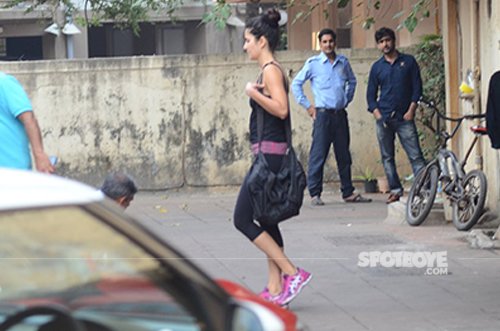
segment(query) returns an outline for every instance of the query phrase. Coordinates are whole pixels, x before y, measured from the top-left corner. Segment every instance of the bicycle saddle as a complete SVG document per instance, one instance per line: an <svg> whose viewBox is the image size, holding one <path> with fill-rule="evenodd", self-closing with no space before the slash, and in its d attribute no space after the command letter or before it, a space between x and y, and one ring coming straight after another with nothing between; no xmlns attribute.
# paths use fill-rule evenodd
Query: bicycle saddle
<svg viewBox="0 0 500 331"><path fill-rule="evenodd" d="M482 135L486 135L487 133L487 128L485 126L477 125L473 125L475 126L471 126L470 129L474 134Z"/></svg>

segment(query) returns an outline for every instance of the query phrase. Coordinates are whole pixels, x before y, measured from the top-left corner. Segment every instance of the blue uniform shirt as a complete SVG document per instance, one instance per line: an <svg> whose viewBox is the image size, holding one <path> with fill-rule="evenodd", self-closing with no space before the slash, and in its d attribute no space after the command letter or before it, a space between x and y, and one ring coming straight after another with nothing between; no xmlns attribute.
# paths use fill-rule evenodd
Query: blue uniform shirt
<svg viewBox="0 0 500 331"><path fill-rule="evenodd" d="M26 93L15 77L0 72L0 167L16 168L23 169L31 169L31 158L29 146L29 141L24 127L22 123L17 117L24 112L32 110L32 105Z"/></svg>
<svg viewBox="0 0 500 331"><path fill-rule="evenodd" d="M303 89L303 85L307 80L311 80L311 87L314 98L314 104L316 108L323 108L344 109L352 101L357 82L348 60L344 55L337 54L333 63L330 63L328 58L322 51L320 54L309 58L294 79L291 86L296 101L307 110L312 105L304 94Z"/></svg>
<svg viewBox="0 0 500 331"><path fill-rule="evenodd" d="M414 57L410 55L400 53L392 64L387 61L383 56L373 64L370 71L367 89L367 95L368 111L373 112L377 107L384 119L390 118L401 119L408 109L411 102L418 102L422 94L422 84L419 67Z"/></svg>

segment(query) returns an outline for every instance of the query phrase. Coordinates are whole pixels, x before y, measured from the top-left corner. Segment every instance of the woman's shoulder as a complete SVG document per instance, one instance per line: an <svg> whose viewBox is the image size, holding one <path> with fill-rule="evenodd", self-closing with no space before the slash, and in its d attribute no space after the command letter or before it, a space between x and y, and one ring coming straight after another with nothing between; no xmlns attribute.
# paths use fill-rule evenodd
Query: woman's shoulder
<svg viewBox="0 0 500 331"><path fill-rule="evenodd" d="M278 73L282 71L282 67L280 63L274 60L267 63L263 66L263 72L278 72Z"/></svg>
<svg viewBox="0 0 500 331"><path fill-rule="evenodd" d="M271 76L276 79L280 78L282 81L285 76L284 70L283 69L281 65L277 62L273 61L265 66L262 71L264 76Z"/></svg>

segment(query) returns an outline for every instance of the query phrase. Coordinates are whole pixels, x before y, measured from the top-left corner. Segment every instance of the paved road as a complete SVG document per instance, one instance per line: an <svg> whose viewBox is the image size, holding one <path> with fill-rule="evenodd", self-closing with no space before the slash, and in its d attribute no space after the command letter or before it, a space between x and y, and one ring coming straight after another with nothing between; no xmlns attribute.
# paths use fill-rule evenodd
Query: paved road
<svg viewBox="0 0 500 331"><path fill-rule="evenodd" d="M346 204L340 198L336 190L332 189L324 194L325 206L311 208L307 199L300 216L281 224L287 253L296 264L312 272L314 278L299 297L291 304L291 308L310 329L316 331L345 330L500 330L500 251L471 249L464 238L466 234L456 231L451 224L425 225L415 228L402 224L394 225L384 221L387 214L385 195L373 194L374 202L366 204ZM235 188L215 191L140 193L127 212L139 218L152 227L214 277L223 277L242 284L258 293L266 283L266 263L263 255L232 226L232 213L237 192ZM426 268L406 267L358 267L359 255L362 251L366 254L408 252L445 252L447 260L447 275L425 275ZM432 269L437 274L445 269Z"/></svg>

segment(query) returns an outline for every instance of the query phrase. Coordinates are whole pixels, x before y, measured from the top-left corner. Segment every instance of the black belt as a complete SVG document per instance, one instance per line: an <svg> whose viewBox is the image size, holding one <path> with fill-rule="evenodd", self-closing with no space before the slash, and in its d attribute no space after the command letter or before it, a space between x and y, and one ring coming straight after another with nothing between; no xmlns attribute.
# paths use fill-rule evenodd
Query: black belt
<svg viewBox="0 0 500 331"><path fill-rule="evenodd" d="M330 108L319 107L315 109L320 112L335 112L340 111L345 109L343 108L340 109Z"/></svg>

